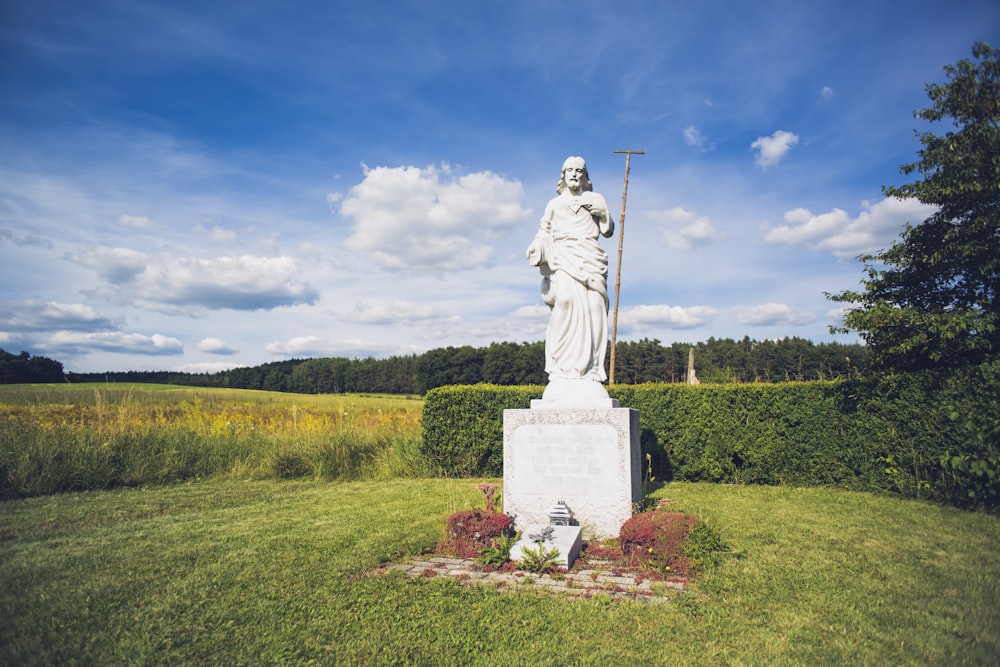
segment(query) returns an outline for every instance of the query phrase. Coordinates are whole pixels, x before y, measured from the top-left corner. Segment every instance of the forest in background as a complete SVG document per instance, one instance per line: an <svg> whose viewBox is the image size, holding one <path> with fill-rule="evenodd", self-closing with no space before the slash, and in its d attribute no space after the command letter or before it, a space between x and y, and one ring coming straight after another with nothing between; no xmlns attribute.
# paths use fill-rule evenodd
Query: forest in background
<svg viewBox="0 0 1000 667"><path fill-rule="evenodd" d="M548 381L544 372L544 342L499 342L480 348L469 346L437 348L418 355L360 359L336 358L292 359L210 373L191 373L172 371L139 371L91 373L63 372L61 362L23 352L18 356L0 350L0 383L59 382L138 382L309 393L366 393L421 394L435 387L457 384L540 385ZM815 343L798 337L759 341L746 337L741 340L709 338L706 342L662 344L659 340L619 341L616 348L615 380L619 385L652 382L686 382L690 349L694 348L696 376L702 383L775 382L836 379L867 374L869 362L869 350L861 344Z"/></svg>

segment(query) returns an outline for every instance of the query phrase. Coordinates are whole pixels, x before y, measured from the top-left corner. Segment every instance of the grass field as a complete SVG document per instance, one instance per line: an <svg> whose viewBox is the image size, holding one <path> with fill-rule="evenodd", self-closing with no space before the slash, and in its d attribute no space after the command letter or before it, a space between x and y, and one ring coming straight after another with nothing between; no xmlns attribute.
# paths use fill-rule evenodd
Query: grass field
<svg viewBox="0 0 1000 667"><path fill-rule="evenodd" d="M373 479L429 474L419 453L422 400L416 397L349 395L304 395L270 392L133 384L0 385L0 499L34 496L57 492L170 483L202 478L256 479L276 478Z"/></svg>
<svg viewBox="0 0 1000 667"><path fill-rule="evenodd" d="M0 665L99 664L487 664L491 665L724 664L779 665L854 664L997 664L1000 649L1000 517L922 503L837 490L671 483L653 492L711 523L730 547L721 565L663 605L468 588L445 578L411 580L399 574L369 576L374 566L431 550L442 537L448 514L483 503L475 480L435 479L419 452L421 399L377 396L315 396L145 385L0 386L0 493L0 623Z"/></svg>
<svg viewBox="0 0 1000 667"><path fill-rule="evenodd" d="M693 593L678 594L666 605L561 598L533 592L513 594L463 586L447 579L412 580L400 575L367 576L373 566L431 549L442 535L447 514L482 502L474 480L413 479L359 482L213 480L152 488L65 494L0 503L0 664L481 664L485 665L732 664L779 665L860 664L995 665L1000 651L1000 520L995 516L838 490L669 483L655 493L714 524L732 549L720 567L702 576Z"/></svg>

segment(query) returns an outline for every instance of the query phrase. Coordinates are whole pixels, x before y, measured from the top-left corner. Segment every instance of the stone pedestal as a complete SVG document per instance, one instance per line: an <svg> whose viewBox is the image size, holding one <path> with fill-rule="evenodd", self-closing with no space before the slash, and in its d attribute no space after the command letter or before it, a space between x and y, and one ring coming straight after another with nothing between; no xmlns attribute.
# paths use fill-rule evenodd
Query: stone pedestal
<svg viewBox="0 0 1000 667"><path fill-rule="evenodd" d="M504 511L512 516L518 529L528 525L549 523L548 515L559 500L564 501L587 538L617 537L621 525L632 515L634 504L642 499L642 479L638 410L614 407L548 407L549 400L533 401L532 410L504 410Z"/></svg>

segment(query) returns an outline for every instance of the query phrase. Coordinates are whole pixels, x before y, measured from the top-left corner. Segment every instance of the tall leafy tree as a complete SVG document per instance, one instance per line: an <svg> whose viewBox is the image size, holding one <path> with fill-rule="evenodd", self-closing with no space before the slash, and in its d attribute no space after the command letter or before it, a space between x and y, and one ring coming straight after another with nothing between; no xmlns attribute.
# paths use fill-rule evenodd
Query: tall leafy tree
<svg viewBox="0 0 1000 667"><path fill-rule="evenodd" d="M1000 51L980 42L973 45L973 59L944 67L948 82L925 86L932 105L913 114L930 123L946 123L943 135L928 131L919 134L919 160L899 168L904 175L918 174L920 178L909 184L882 188L887 197L912 198L936 206L938 211L920 224L907 225L900 238L887 250L860 258L865 266L864 290L828 295L834 301L852 304L840 331L857 330L871 349L875 365L886 370L912 370L940 365L965 366L996 357L1000 345L998 290L1000 279Z"/></svg>

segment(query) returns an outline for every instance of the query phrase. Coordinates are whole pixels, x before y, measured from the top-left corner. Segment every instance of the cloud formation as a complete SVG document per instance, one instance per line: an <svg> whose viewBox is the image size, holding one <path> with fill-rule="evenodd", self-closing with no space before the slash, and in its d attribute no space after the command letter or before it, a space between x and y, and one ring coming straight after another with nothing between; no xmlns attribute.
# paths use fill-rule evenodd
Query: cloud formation
<svg viewBox="0 0 1000 667"><path fill-rule="evenodd" d="M123 332L99 332L93 333L70 331L59 331L46 338L40 345L43 349L69 355L98 351L155 356L166 355L180 355L184 352L182 343L178 339L158 334L146 335L135 333L128 334Z"/></svg>
<svg viewBox="0 0 1000 667"><path fill-rule="evenodd" d="M124 214L119 218L119 222L123 225L139 229L147 229L152 227L156 224L152 220L145 216L133 216Z"/></svg>
<svg viewBox="0 0 1000 667"><path fill-rule="evenodd" d="M706 150L707 138L697 127L691 125L684 128L683 134L685 141L688 145L696 147L702 150Z"/></svg>
<svg viewBox="0 0 1000 667"><path fill-rule="evenodd" d="M194 362L172 366L170 370L175 372L199 374L214 374L246 365L236 362L228 362L216 361L214 362Z"/></svg>
<svg viewBox="0 0 1000 667"><path fill-rule="evenodd" d="M750 146L757 152L755 164L764 169L777 165L800 139L796 134L782 130L778 130L768 137L759 136Z"/></svg>
<svg viewBox="0 0 1000 667"><path fill-rule="evenodd" d="M176 338L159 334L127 333L121 330L122 321L110 318L87 305L55 302L39 302L27 300L3 303L0 308L0 346L17 349L30 348L62 360L82 357L94 352L105 352L146 356L162 356L181 355L184 351L181 341Z"/></svg>
<svg viewBox="0 0 1000 667"><path fill-rule="evenodd" d="M688 329L698 327L710 322L718 315L718 309L707 306L695 306L687 307L663 305L638 305L620 310L618 322L620 329L632 331L652 327L668 329Z"/></svg>
<svg viewBox="0 0 1000 667"><path fill-rule="evenodd" d="M446 317L447 313L442 309L431 305L414 303L398 299L387 302L377 303L356 302L351 310L339 314L340 317L348 321L371 324L413 323Z"/></svg>
<svg viewBox="0 0 1000 667"><path fill-rule="evenodd" d="M887 198L873 205L869 202L862 202L862 211L854 220L842 209L836 208L827 213L815 214L804 208L793 209L784 214L785 224L776 226L762 225L765 243L792 247L801 246L816 250L825 250L838 257L855 257L864 253L871 253L886 248L896 240L907 222L915 225L922 222L937 210L934 206L924 204L915 199L902 200Z"/></svg>
<svg viewBox="0 0 1000 667"><path fill-rule="evenodd" d="M650 218L661 223L659 229L662 238L668 247L681 250L708 245L723 235L716 229L708 217L699 217L694 213L681 207L676 207L665 211L654 211L649 214Z"/></svg>
<svg viewBox="0 0 1000 667"><path fill-rule="evenodd" d="M816 316L810 312L790 305L775 303L767 303L756 306L742 307L733 308L736 318L739 323L750 326L769 326L781 324L790 325L802 325L810 323L816 320Z"/></svg>
<svg viewBox="0 0 1000 667"><path fill-rule="evenodd" d="M316 303L319 293L309 285L297 279L296 260L290 256L266 257L245 255L238 257L221 257L213 259L183 259L153 264L137 279L136 296L140 302L181 306L202 306L209 309L268 310L284 306Z"/></svg>
<svg viewBox="0 0 1000 667"><path fill-rule="evenodd" d="M111 319L86 305L54 302L19 301L0 304L0 329L10 332L45 331L63 330L68 331L91 331L114 330L119 328Z"/></svg>
<svg viewBox="0 0 1000 667"><path fill-rule="evenodd" d="M498 11L487 3L395 3L393 11L373 13L364 3L304 2L296 12L222 0L214 3L71 3L55 18L44 3L20 3L0 21L0 42L19 75L5 78L0 127L0 347L55 357L73 371L143 370L254 365L289 356L378 356L439 347L542 340L550 313L538 297L538 274L523 258L565 156L586 155L596 185L617 212L623 162L613 149L642 149L648 154L631 167L629 225L618 337L697 340L792 335L829 341L824 294L855 288L863 268L842 258L891 244L905 219L917 222L925 212L879 202L878 185L901 181L897 165L913 162L912 109L941 66L969 53L969 27L997 22L996 2L914 3L900 29L888 31L847 11L787 11L787 3L768 0L721 13L699 5L679 13L667 3L590 3L569 22L561 4L532 3L529 11ZM778 301L818 315L812 324L742 325L733 308L750 323L781 319L753 306ZM615 238L601 239L615 273ZM677 53L704 54L679 68ZM571 70L555 53L576 54ZM785 311L789 323L806 317Z"/></svg>
<svg viewBox="0 0 1000 667"><path fill-rule="evenodd" d="M360 339L351 339L337 340L329 338L310 335L293 337L285 341L274 341L266 345L266 349L269 353L280 356L295 357L323 357L327 356L346 357L367 357L373 355L380 356L399 352L396 346L383 345Z"/></svg>
<svg viewBox="0 0 1000 667"><path fill-rule="evenodd" d="M240 352L238 348L225 342L224 340L213 337L208 337L201 340L196 346L197 350L208 354L223 355L234 355Z"/></svg>
<svg viewBox="0 0 1000 667"><path fill-rule="evenodd" d="M96 247L68 254L67 259L92 269L111 286L111 290L95 290L93 294L103 294L113 301L152 310L196 312L203 309L268 310L285 306L316 303L319 292L297 277L298 271L295 259L289 256L263 257L249 255L204 259L155 256L129 249Z"/></svg>
<svg viewBox="0 0 1000 667"><path fill-rule="evenodd" d="M531 211L521 207L522 187L518 181L509 181L489 171L455 176L449 165L422 168L411 166L367 168L362 182L355 186L340 200L337 195L328 196L328 203L339 203L339 214L354 221L353 231L345 243L348 249L365 255L384 269L423 273L487 266L491 262L493 247L483 241L530 219Z"/></svg>
<svg viewBox="0 0 1000 667"><path fill-rule="evenodd" d="M104 280L113 284L122 284L131 282L145 270L150 260L149 256L145 253L126 248L114 247L88 247L77 251L68 253L64 257L70 261L93 270Z"/></svg>

